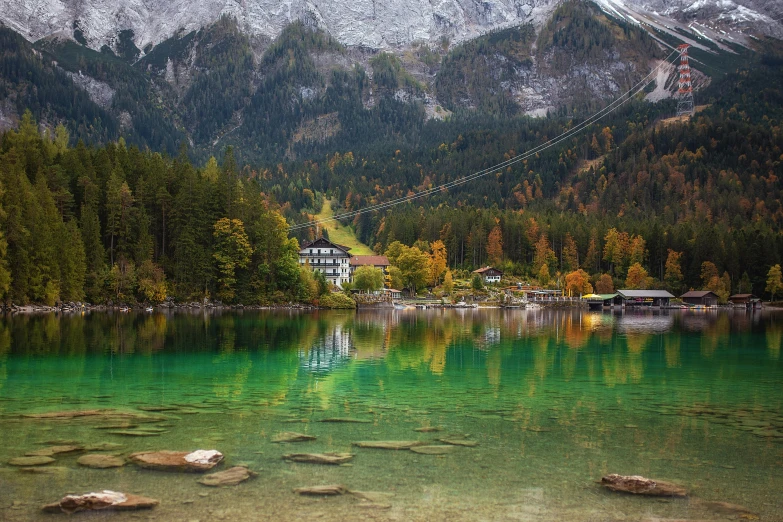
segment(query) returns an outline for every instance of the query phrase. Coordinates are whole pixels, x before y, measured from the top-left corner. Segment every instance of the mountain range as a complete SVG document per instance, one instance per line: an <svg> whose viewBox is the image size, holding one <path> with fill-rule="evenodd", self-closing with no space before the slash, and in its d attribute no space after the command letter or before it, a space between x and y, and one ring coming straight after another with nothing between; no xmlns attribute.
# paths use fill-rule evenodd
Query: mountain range
<svg viewBox="0 0 783 522"><path fill-rule="evenodd" d="M119 45L123 31L133 31L133 43L141 50L156 45L180 32L190 32L210 25L225 15L235 18L244 33L252 37L275 39L291 22L302 21L316 25L344 45L380 49L405 47L415 42L435 43L444 38L460 41L472 38L491 30L527 23L542 25L561 2L557 0L388 0L382 2L378 0L200 0L8 0L0 18L2 22L32 41L53 35L79 38L95 49ZM716 30L751 31L778 37L783 33L783 6L780 1L755 0L598 0L605 8L627 18L671 20L696 24Z"/></svg>
<svg viewBox="0 0 783 522"><path fill-rule="evenodd" d="M185 142L195 158L217 154L228 145L238 145L247 160L295 159L351 146L357 139L367 144L382 140L415 141L416 129L428 120L469 112L504 118L524 114L541 117L558 111L591 110L622 94L646 76L681 43L691 44L696 88L757 59L763 48L783 35L783 3L757 0L599 0L595 3L578 0L436 0L345 1L337 0L272 2L268 0L176 1L10 0L0 16L0 38L6 51L0 59L0 128L14 127L26 108L44 125L66 124L73 137L97 143L122 136L129 142L172 154ZM660 68L646 96L653 102L670 97L676 86L673 64Z"/></svg>

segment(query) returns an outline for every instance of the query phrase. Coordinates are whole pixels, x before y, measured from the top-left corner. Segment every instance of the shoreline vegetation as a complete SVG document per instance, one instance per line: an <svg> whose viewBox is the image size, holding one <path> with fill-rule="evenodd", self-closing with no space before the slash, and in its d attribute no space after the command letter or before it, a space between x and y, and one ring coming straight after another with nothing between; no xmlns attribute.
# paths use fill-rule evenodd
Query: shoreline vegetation
<svg viewBox="0 0 783 522"><path fill-rule="evenodd" d="M315 305L311 303L281 303L266 305L225 304L218 302L186 302L178 303L167 301L159 304L138 304L134 305L116 304L67 303L51 306L37 304L19 305L10 304L0 307L0 314L5 315L44 314L50 313L69 314L100 312L118 312L125 313L180 312L201 310L208 311L270 311L293 310L307 312L329 310L379 311L396 309L392 301L367 303L354 302L354 306L333 307ZM443 303L423 302L417 305L415 300L409 300L403 305L405 310L431 310L435 309L446 310L452 309L459 310L469 309L490 310L532 310L544 308L567 308L588 309L588 302L579 300L530 301L526 306L504 306L500 301L488 301L467 305L456 303ZM746 308L729 304L707 307L682 308L680 303L675 302L668 306L657 307L639 306L615 306L598 312L614 312L628 310L668 310L697 311L701 312L734 310L741 311ZM762 307L753 311L776 311L783 310L783 302L765 302Z"/></svg>

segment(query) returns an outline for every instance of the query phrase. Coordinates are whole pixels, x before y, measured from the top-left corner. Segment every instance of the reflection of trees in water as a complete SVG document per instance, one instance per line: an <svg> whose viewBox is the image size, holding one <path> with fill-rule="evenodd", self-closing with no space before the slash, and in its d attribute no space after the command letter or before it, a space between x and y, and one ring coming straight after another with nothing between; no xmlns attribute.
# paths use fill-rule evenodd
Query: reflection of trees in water
<svg viewBox="0 0 783 522"><path fill-rule="evenodd" d="M720 314L716 319L705 327L701 332L700 342L702 355L708 358L712 357L717 349L719 344L726 339L730 331L730 325L727 314Z"/></svg>
<svg viewBox="0 0 783 522"><path fill-rule="evenodd" d="M8 376L7 362L11 345L11 334L10 329L6 324L0 323L0 393L2 391Z"/></svg>
<svg viewBox="0 0 783 522"><path fill-rule="evenodd" d="M768 352L771 358L778 360L780 356L781 343L783 339L783 329L778 325L769 325L766 330L766 341Z"/></svg>
<svg viewBox="0 0 783 522"><path fill-rule="evenodd" d="M681 338L679 335L666 335L664 338L664 349L667 368L674 368L680 366L680 360Z"/></svg>
<svg viewBox="0 0 783 522"><path fill-rule="evenodd" d="M281 399L297 387L308 388L307 375L336 374L334 386L343 386L358 375L378 372L379 380L399 371L416 370L421 376L440 375L457 383L464 368L475 368L497 390L504 384L534 394L549 378L572 380L584 375L609 385L640 382L645 376L645 363L664 365L668 368L682 367L700 349L702 357L713 357L717 363L724 364L716 355L721 348L728 353L728 336L743 332L731 341L743 346L751 342L751 336L765 335L765 340L755 341L771 360L779 360L783 329L777 319L750 313L644 311L603 313L561 309L521 311L449 310L361 312L177 314L138 314L102 313L61 317L51 314L36 316L16 316L0 322L0 368L2 372L3 349L10 354L73 355L104 351L122 355L166 353L183 354L202 352L214 354L213 364L230 364L218 394L225 397L240 393L256 372L274 372L275 385ZM362 359L382 359L383 365L360 365ZM699 335L681 342L682 332L698 331ZM338 367L350 371L333 372Z"/></svg>

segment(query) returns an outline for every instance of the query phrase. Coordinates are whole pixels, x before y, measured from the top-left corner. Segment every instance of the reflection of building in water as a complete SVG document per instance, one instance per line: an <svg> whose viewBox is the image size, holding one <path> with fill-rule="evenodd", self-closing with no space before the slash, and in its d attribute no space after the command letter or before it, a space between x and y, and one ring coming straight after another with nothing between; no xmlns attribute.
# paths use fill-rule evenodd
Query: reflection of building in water
<svg viewBox="0 0 783 522"><path fill-rule="evenodd" d="M663 333L671 330L674 324L674 317L668 314L625 314L617 320L617 331L624 333Z"/></svg>
<svg viewBox="0 0 783 522"><path fill-rule="evenodd" d="M500 343L501 339L501 330L500 326L496 326L490 325L485 328L484 335L484 343L486 347L490 346L495 345Z"/></svg>
<svg viewBox="0 0 783 522"><path fill-rule="evenodd" d="M353 350L353 341L350 329L345 329L343 324L337 324L321 337L308 349L300 349L298 353L301 365L306 369L313 372L327 372L345 364L351 359Z"/></svg>

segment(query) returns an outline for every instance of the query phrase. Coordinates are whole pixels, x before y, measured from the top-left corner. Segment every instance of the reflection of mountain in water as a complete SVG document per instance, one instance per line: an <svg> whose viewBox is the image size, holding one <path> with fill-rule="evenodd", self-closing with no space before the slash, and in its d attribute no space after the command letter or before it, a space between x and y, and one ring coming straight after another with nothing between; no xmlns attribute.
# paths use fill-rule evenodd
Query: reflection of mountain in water
<svg viewBox="0 0 783 522"><path fill-rule="evenodd" d="M350 330L345 328L343 324L338 323L321 337L308 349L299 349L298 354L302 367L311 372L321 373L333 370L348 363L352 357L354 351L353 342L353 337Z"/></svg>

